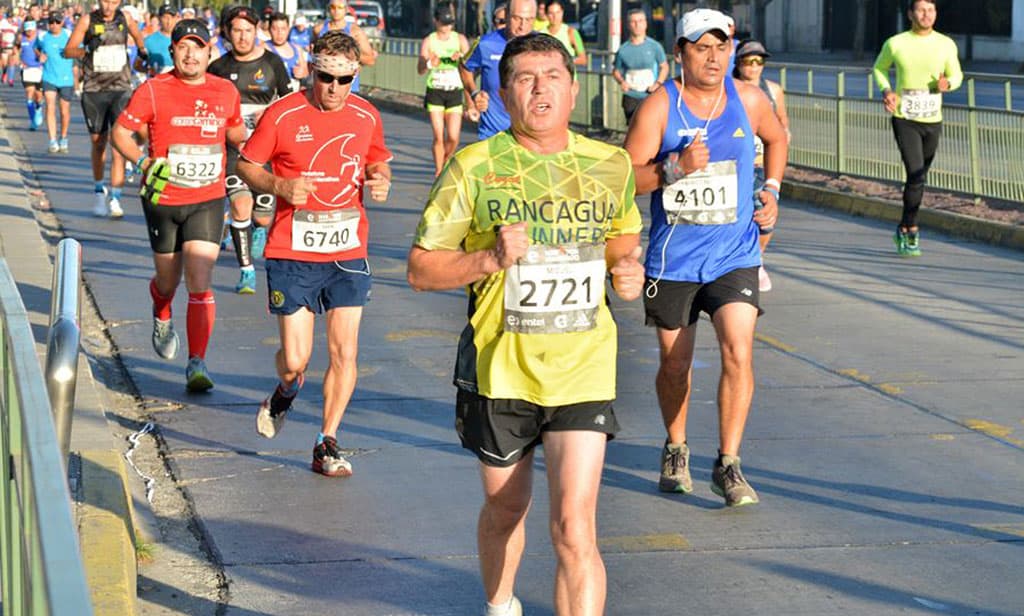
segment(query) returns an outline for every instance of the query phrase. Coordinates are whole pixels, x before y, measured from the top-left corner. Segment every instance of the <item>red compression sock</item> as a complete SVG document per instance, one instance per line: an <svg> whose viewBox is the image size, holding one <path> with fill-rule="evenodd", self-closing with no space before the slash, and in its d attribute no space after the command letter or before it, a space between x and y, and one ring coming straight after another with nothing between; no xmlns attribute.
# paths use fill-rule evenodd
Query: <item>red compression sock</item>
<svg viewBox="0 0 1024 616"><path fill-rule="evenodd" d="M216 311L215 299L212 290L196 293L189 293L189 297L187 313L187 329L189 352L189 357L196 357L205 358L208 345L214 326Z"/></svg>
<svg viewBox="0 0 1024 616"><path fill-rule="evenodd" d="M162 296L156 286L155 279L151 279L149 287L150 292L153 303L153 316L160 320L165 321L171 319L171 306L174 295L174 291L168 296Z"/></svg>

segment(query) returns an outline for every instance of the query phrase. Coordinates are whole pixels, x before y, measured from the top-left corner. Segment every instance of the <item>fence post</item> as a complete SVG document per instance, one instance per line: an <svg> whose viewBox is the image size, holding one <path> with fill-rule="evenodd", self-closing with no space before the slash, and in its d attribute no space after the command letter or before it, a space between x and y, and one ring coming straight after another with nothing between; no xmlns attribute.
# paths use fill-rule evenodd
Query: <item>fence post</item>
<svg viewBox="0 0 1024 616"><path fill-rule="evenodd" d="M780 68L779 72L780 86L783 91L787 91L787 67L784 66Z"/></svg>
<svg viewBox="0 0 1024 616"><path fill-rule="evenodd" d="M44 374L47 390L54 416L54 424L63 461L67 464L70 442L77 377L78 356L80 339L80 305L81 245L71 237L59 241L52 279L50 324L47 339L47 349Z"/></svg>
<svg viewBox="0 0 1024 616"><path fill-rule="evenodd" d="M1013 106L1012 95L1012 86L1011 81L1007 79L1004 83L1004 89L1005 107L1006 111L1012 111Z"/></svg>
<svg viewBox="0 0 1024 616"><path fill-rule="evenodd" d="M981 194L982 190L980 164L980 149L975 92L975 80L971 77L968 81L968 135L972 190L976 203L980 201Z"/></svg>
<svg viewBox="0 0 1024 616"><path fill-rule="evenodd" d="M837 75L837 94L836 109L837 131L836 136L837 140L836 149L837 154L836 163L836 172L841 174L846 172L845 154L846 144L846 131L845 124L846 116L845 83L845 73L841 70Z"/></svg>
<svg viewBox="0 0 1024 616"><path fill-rule="evenodd" d="M813 69L807 69L807 93L812 95L814 94L813 77Z"/></svg>

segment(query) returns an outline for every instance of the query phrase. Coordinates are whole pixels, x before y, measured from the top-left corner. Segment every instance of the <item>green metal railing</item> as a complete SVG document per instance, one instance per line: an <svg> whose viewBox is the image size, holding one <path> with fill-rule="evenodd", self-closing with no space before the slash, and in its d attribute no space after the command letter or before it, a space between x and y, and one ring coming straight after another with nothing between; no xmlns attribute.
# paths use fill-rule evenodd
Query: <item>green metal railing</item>
<svg viewBox="0 0 1024 616"><path fill-rule="evenodd" d="M847 71L833 67L794 65L779 67L779 77L784 87L792 82L806 82L805 91L786 90L786 101L792 132L789 157L790 163L836 174L848 174L873 179L902 182L905 174L893 138L889 118L876 94L870 71L855 69L856 88L848 87ZM1024 201L1024 113L1014 99L1024 88L1024 80L1018 77L977 74L968 74L961 89L966 91L966 104L944 104L943 140L929 175L929 185L940 189L1010 201ZM621 93L610 75L609 56L595 51L587 69L579 73L580 94L570 121L579 126L621 132L627 128L620 106ZM416 73L415 57L419 52L420 41L405 39L386 39L375 67L363 67L361 81L367 86L419 96L423 94L424 79ZM977 88L986 87L986 106L979 106ZM821 87L825 70L828 83Z"/></svg>
<svg viewBox="0 0 1024 616"><path fill-rule="evenodd" d="M0 259L0 365L3 371L3 383L0 389L0 476L4 479L0 493L0 573L4 614L41 616L71 614L88 616L93 613L71 510L66 471L58 443L49 400L27 313L5 260Z"/></svg>

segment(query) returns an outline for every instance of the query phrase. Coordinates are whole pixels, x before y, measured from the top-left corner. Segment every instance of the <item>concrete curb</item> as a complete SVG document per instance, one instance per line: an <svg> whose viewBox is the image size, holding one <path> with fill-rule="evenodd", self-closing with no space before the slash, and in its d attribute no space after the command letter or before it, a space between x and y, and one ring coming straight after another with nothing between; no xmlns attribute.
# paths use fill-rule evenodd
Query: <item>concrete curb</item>
<svg viewBox="0 0 1024 616"><path fill-rule="evenodd" d="M922 228L941 231L954 236L1018 250L1024 250L1024 227L934 209L922 208L917 217ZM826 208L854 215L899 223L902 211L902 204L868 196L831 190L800 182L786 181L783 186L783 197L808 202Z"/></svg>
<svg viewBox="0 0 1024 616"><path fill-rule="evenodd" d="M136 613L137 564L135 549L135 527L126 468L105 413L106 404L102 385L96 381L86 354L80 351L70 455L78 457L77 474L71 479L75 486L72 494L79 534L79 546L96 616L131 616ZM53 265L50 246L42 234L49 224L40 224L35 215L31 201L33 195L38 198L31 173L20 166L14 152L21 142L9 134L3 125L0 141L0 196L10 212L0 215L0 248L20 288L34 330L42 333L37 335L36 346L41 362L45 357L45 337L49 319L49 295ZM83 306L83 336L88 324L88 310ZM0 112L7 118L7 111L0 102ZM47 233L60 233L59 228L50 228Z"/></svg>

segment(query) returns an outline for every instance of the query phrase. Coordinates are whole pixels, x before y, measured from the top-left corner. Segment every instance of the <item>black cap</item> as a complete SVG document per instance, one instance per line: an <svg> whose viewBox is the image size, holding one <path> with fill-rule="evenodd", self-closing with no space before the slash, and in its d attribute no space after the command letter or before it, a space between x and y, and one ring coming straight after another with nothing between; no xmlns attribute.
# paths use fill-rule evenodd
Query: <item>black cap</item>
<svg viewBox="0 0 1024 616"><path fill-rule="evenodd" d="M443 25L450 25L454 24L456 20L454 15L447 6L438 6L434 12L434 19Z"/></svg>
<svg viewBox="0 0 1024 616"><path fill-rule="evenodd" d="M735 54L736 58L740 58L753 55L760 56L764 58L769 58L771 55L766 49L762 43L756 40L745 40L738 46Z"/></svg>
<svg viewBox="0 0 1024 616"><path fill-rule="evenodd" d="M258 25L259 19L255 13L250 7L244 6L235 6L228 11L226 19L224 21L225 26L229 26L236 18L242 18L254 25Z"/></svg>
<svg viewBox="0 0 1024 616"><path fill-rule="evenodd" d="M176 44L184 39L192 38L200 42L205 45L209 43L211 38L208 28L202 21L194 19L185 19L178 22L172 31L171 38L172 44Z"/></svg>
<svg viewBox="0 0 1024 616"><path fill-rule="evenodd" d="M62 12L58 11L50 11L48 18L48 23L64 23L64 16Z"/></svg>
<svg viewBox="0 0 1024 616"><path fill-rule="evenodd" d="M170 5L162 5L158 11L158 16L171 15L176 15L177 13L176 9Z"/></svg>

